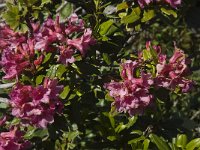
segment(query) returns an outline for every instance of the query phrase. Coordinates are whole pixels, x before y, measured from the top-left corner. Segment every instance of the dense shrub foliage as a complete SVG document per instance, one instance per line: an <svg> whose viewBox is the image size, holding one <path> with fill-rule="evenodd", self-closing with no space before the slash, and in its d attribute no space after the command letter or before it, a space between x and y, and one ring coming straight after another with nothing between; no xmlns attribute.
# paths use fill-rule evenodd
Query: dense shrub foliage
<svg viewBox="0 0 200 150"><path fill-rule="evenodd" d="M197 28L190 27L187 16L192 9L199 8L196 0L190 2L182 0L118 0L114 1L104 0L60 0L56 1L46 0L8 0L2 10L0 29L0 64L1 68L0 75L0 127L0 150L26 150L30 149L41 150L90 149L139 149L146 150L150 149L169 150L194 150L200 148L199 128L198 124L200 120L199 113L200 102L199 97L199 46L200 40Z"/></svg>

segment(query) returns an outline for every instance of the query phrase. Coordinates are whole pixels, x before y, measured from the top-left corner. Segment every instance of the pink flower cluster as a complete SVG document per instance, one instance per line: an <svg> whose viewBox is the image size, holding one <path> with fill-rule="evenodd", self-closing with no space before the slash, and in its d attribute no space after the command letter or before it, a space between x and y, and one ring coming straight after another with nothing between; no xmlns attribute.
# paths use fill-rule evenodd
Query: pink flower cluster
<svg viewBox="0 0 200 150"><path fill-rule="evenodd" d="M85 56L90 46L95 44L95 40L92 36L92 30L89 28L85 28L85 24L83 20L78 18L77 14L72 14L66 26L65 23L60 23L59 21L59 17L57 17L55 21L51 19L50 18L45 21L43 25L38 31L38 32L34 33L34 36L36 40L35 49L50 52L58 50L60 55L59 58L60 61L65 64L72 63L76 60L73 56L77 49L81 54L83 56ZM77 34L75 35L82 35L78 37L74 37L75 33Z"/></svg>
<svg viewBox="0 0 200 150"><path fill-rule="evenodd" d="M141 65L139 62L129 60L122 64L122 70L121 75L123 79L123 81L119 82L112 81L112 82L105 84L105 86L104 87L110 91L110 96L114 98L115 100L114 104L119 112L129 113L131 115L142 113L147 106L149 106L152 100L153 96L150 94L149 89L152 84L153 84L153 79L152 81L151 76L152 75L141 72L141 76L137 78L138 77L134 77L134 75Z"/></svg>
<svg viewBox="0 0 200 150"><path fill-rule="evenodd" d="M33 71L36 67L42 63L44 56L44 52L47 53L51 52L54 53L58 53L59 61L64 64L73 63L76 59L72 56L78 50L82 56L86 55L87 51L91 45L95 44L95 40L92 36L92 32L90 28L85 28L85 24L83 20L78 18L77 14L72 14L67 23L59 23L59 17L57 17L55 21L49 18L40 26L39 24L32 24L33 32L30 38L27 33L23 34L17 33L10 29L7 25L3 24L0 25L0 49L2 53L0 64L5 74L4 79L12 79L16 78L25 70ZM35 50L38 50L40 56L36 55Z"/></svg>
<svg viewBox="0 0 200 150"><path fill-rule="evenodd" d="M162 55L158 55L159 59L158 60L158 64L156 65L157 73L155 80L156 86L161 87L163 87L171 90L175 90L177 86L178 87L179 87L183 93L185 93L189 91L193 86L193 82L192 81L185 78L185 76L189 75L190 73L189 69L187 65L189 64L190 60L187 59L183 51L176 48L175 47L175 51L173 55L169 60L169 63L167 63L166 59L166 55L160 54Z"/></svg>
<svg viewBox="0 0 200 150"><path fill-rule="evenodd" d="M171 7L176 8L177 8L177 5L178 7L181 3L181 0L165 0L163 1L171 6ZM162 0L138 0L138 4L139 4L141 8L144 8L145 5L148 5L152 2L159 2Z"/></svg>
<svg viewBox="0 0 200 150"><path fill-rule="evenodd" d="M20 131L15 127L13 128L8 132L1 132L0 135L0 150L27 150L31 146L29 141L23 139L23 137L24 133Z"/></svg>
<svg viewBox="0 0 200 150"><path fill-rule="evenodd" d="M151 104L153 97L149 90L154 87L158 88L162 87L173 91L177 88L181 90L182 93L188 92L192 89L193 81L185 78L190 73L187 65L189 61L186 57L183 51L176 48L173 56L169 59L169 63L167 63L166 56L167 55L161 54L161 48L158 46L153 46L152 49L157 55L157 60L158 58L157 64L155 64L156 71L156 75L151 75L151 71L147 69L145 60L144 59L142 53L139 53L138 59L134 61L130 60L127 61L121 65L122 69L121 72L121 76L123 80L119 82L113 81L104 85L104 88L108 89L110 96L116 100L112 103L114 104L119 112L129 113L130 115L139 114L143 113L146 108ZM150 42L147 41L146 50L150 52Z"/></svg>
<svg viewBox="0 0 200 150"><path fill-rule="evenodd" d="M58 97L60 92L62 91L62 87L61 86L57 86L57 80L51 80L47 78L46 78L43 85L41 86L34 87L27 85L23 85L19 83L13 89L10 94L10 102L12 109L12 115L18 118L22 118L22 123L34 125L41 128L46 128L48 124L50 124L54 122L54 115L61 112L63 106L61 102Z"/></svg>

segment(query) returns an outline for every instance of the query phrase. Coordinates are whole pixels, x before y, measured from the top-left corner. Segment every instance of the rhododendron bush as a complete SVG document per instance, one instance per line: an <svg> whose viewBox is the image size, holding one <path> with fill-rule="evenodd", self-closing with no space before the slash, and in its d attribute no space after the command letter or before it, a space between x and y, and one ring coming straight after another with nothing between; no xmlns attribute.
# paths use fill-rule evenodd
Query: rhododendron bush
<svg viewBox="0 0 200 150"><path fill-rule="evenodd" d="M120 0L116 1L102 0L60 0L56 1L46 0L10 0L2 10L0 26L0 64L1 68L0 75L0 150L26 150L33 149L37 150L94 149L143 149L176 150L180 149L193 150L200 147L199 128L198 124L200 120L199 113L199 84L198 73L200 64L196 52L199 47L193 48L200 42L186 25L185 19L189 9L194 7L196 1L192 4L182 0Z"/></svg>

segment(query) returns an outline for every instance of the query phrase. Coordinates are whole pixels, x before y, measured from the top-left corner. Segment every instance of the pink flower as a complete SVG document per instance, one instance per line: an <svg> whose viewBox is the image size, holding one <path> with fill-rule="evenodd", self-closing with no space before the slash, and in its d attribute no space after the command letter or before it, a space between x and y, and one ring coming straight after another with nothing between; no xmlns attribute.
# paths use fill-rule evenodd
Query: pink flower
<svg viewBox="0 0 200 150"><path fill-rule="evenodd" d="M23 35L15 32L6 25L5 24L1 24L0 27L0 49L11 49L15 48L14 49L20 44L26 41L27 40L26 36Z"/></svg>
<svg viewBox="0 0 200 150"><path fill-rule="evenodd" d="M138 0L138 4L139 4L141 8L144 8L145 5L149 5L152 1L153 0Z"/></svg>
<svg viewBox="0 0 200 150"><path fill-rule="evenodd" d="M151 104L153 96L150 94L149 89L153 82L152 78L150 74L146 74L142 72L141 73L140 77L135 78L136 67L140 67L138 63L134 61L129 60L122 64L122 71L121 75L124 81L118 82L111 81L111 82L104 85L104 88L108 89L109 91L110 96L114 98L115 100L113 103L116 107L119 112L129 113L130 115L139 114L143 113L145 109L146 108Z"/></svg>
<svg viewBox="0 0 200 150"><path fill-rule="evenodd" d="M44 84L43 86L34 87L26 85L17 84L15 88L11 91L10 96L10 103L12 107L12 115L16 117L21 118L23 123L38 126L36 127L46 128L48 124L52 124L54 121L54 116L56 113L60 113L62 109L62 104L59 99L59 94L62 90L62 87L58 86L57 85L57 81L55 80L45 79Z"/></svg>
<svg viewBox="0 0 200 150"><path fill-rule="evenodd" d="M25 59L25 58L22 54L18 53L16 53L13 51L9 49L5 49L2 54L2 58L0 62L0 64L2 67L3 72L6 74L3 78L6 79L13 79L17 77L17 76L21 74L21 73L24 69L25 68L29 66L30 66L30 65L29 61Z"/></svg>
<svg viewBox="0 0 200 150"><path fill-rule="evenodd" d="M85 28L84 34L79 38L73 39L69 39L67 40L67 44L74 47L78 49L83 56L85 56L85 55L87 51L90 46L95 44L96 42L92 36L92 30L88 28L86 30Z"/></svg>
<svg viewBox="0 0 200 150"><path fill-rule="evenodd" d="M84 30L86 28L84 26L85 24L83 20L78 18L78 17L75 13L71 15L68 21L68 25L66 29L65 28L65 33L68 35L75 32L80 32Z"/></svg>
<svg viewBox="0 0 200 150"><path fill-rule="evenodd" d="M165 0L165 2L169 4L174 8L175 8L179 5L180 5L182 0Z"/></svg>
<svg viewBox="0 0 200 150"><path fill-rule="evenodd" d="M73 55L76 51L77 48L83 56L85 56L87 51L92 44L93 46L96 42L92 36L92 30L89 28L85 29L85 24L83 20L78 18L77 14L72 14L69 19L67 23L60 23L59 21L59 17L57 17L55 21L49 18L45 21L43 25L38 32L34 33L34 36L36 40L35 49L50 52L59 50L59 61L65 64L72 63L76 60L73 56ZM80 35L78 37L74 38L74 33L76 33L76 35Z"/></svg>
<svg viewBox="0 0 200 150"><path fill-rule="evenodd" d="M10 49L8 48L4 49L0 63L0 64L2 67L3 72L6 74L3 78L6 79L13 79L18 77L24 70L28 68L29 69L31 68L31 64L30 60L33 59L34 59L35 52L34 49L34 42L32 39L28 39L26 42L18 44L19 45L15 47L17 48Z"/></svg>
<svg viewBox="0 0 200 150"><path fill-rule="evenodd" d="M159 57L159 61L157 65L156 64L157 73L157 77L155 78L155 82L158 87L162 87L174 90L177 86L178 87L183 90L182 91L183 93L187 92L192 88L193 82L190 80L185 79L185 76L189 75L190 73L189 69L187 65L189 62L189 61L186 57L183 51L178 49L175 46L175 51L173 55L169 60L169 62L167 65L166 60L166 56L162 55L158 56Z"/></svg>
<svg viewBox="0 0 200 150"><path fill-rule="evenodd" d="M3 150L25 150L29 148L31 147L29 146L31 146L29 141L23 139L23 132L20 131L15 127L13 128L8 132L1 132L0 135L0 149Z"/></svg>
<svg viewBox="0 0 200 150"><path fill-rule="evenodd" d="M73 57L74 51L69 47L66 48L65 46L61 46L59 47L60 49L60 54L59 61L63 63L64 64L68 65L68 63L72 63L75 62L75 58Z"/></svg>

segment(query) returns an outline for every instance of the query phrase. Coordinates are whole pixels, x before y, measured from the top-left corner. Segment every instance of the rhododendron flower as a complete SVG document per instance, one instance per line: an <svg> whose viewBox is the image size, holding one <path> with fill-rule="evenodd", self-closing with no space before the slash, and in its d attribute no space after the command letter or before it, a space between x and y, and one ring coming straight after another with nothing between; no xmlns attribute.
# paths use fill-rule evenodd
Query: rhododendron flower
<svg viewBox="0 0 200 150"><path fill-rule="evenodd" d="M119 112L129 113L130 115L139 114L143 113L144 109L150 105L152 100L152 96L149 91L150 86L153 84L153 81L150 74L141 73L141 76L138 78L134 77L136 66L137 68L139 64L135 61L128 60L123 64L122 65L122 71L121 76L122 74L123 81L119 82L115 82L113 81L104 85L105 88L109 90L109 92L110 96L114 98L115 100L113 103L116 107Z"/></svg>
<svg viewBox="0 0 200 150"><path fill-rule="evenodd" d="M25 40L26 42L26 38L25 36L20 34L16 32L15 32L6 25L5 24L1 24L0 27L0 49L10 48L8 49L17 48L15 47L19 45L19 44L24 42Z"/></svg>
<svg viewBox="0 0 200 150"><path fill-rule="evenodd" d="M148 5L152 2L158 2L163 1L169 4L171 7L176 8L177 8L178 5L180 5L182 0L137 0L137 1L141 8L143 8L147 5Z"/></svg>
<svg viewBox="0 0 200 150"><path fill-rule="evenodd" d="M86 28L84 26L85 24L83 20L78 18L78 17L75 13L71 15L68 21L68 24L66 30L65 28L65 33L68 35L74 32L80 32L84 30Z"/></svg>
<svg viewBox="0 0 200 150"><path fill-rule="evenodd" d="M67 49L65 46L61 46L59 47L60 49L60 54L59 61L63 63L64 64L68 65L68 63L72 63L75 62L75 58L73 56L74 52L68 45Z"/></svg>
<svg viewBox="0 0 200 150"><path fill-rule="evenodd" d="M65 64L72 63L76 60L73 56L73 55L76 51L76 49L79 50L83 57L84 56L85 56L87 51L91 45L95 44L95 40L92 36L92 30L89 28L84 28L85 24L83 20L78 18L77 14L72 14L69 19L67 23L60 23L59 21L59 17L57 17L55 21L49 18L45 21L43 25L38 32L34 34L36 40L35 49L50 52L59 50L59 61ZM81 36L74 38L74 33Z"/></svg>
<svg viewBox="0 0 200 150"><path fill-rule="evenodd" d="M12 49L8 48L4 49L2 53L2 57L0 63L0 64L2 67L3 72L6 74L3 78L6 79L12 79L17 77L26 69L31 69L31 60L34 59L35 52L34 49L34 40L32 39L28 39L26 42L18 44L19 45ZM40 62L36 63L39 64L39 63Z"/></svg>
<svg viewBox="0 0 200 150"><path fill-rule="evenodd" d="M189 62L189 61L186 57L183 51L176 48L175 47L175 51L173 55L170 59L168 65L166 61L166 56L160 55L159 57L159 61L156 67L157 71L157 77L155 78L156 84L156 85L160 87L164 87L169 89L173 89L173 90L177 87L181 88L182 90L182 92L187 92L191 89L193 82L189 80L185 79L185 76L189 75L190 73L189 69L187 65Z"/></svg>
<svg viewBox="0 0 200 150"><path fill-rule="evenodd" d="M20 131L16 128L18 127L16 127L12 128L9 132L1 132L0 135L0 149L3 150L27 150L31 146L29 141L23 139L23 134L24 136L23 132Z"/></svg>
<svg viewBox="0 0 200 150"><path fill-rule="evenodd" d="M0 62L0 64L2 67L3 72L6 74L3 78L6 79L12 79L17 77L24 69L25 68L29 66L30 66L30 65L29 61L25 59L24 55L20 54L21 53L16 53L13 51L9 49L5 49L2 54L2 58Z"/></svg>
<svg viewBox="0 0 200 150"><path fill-rule="evenodd" d="M72 39L68 39L67 42L68 45L73 46L79 50L84 57L90 45L94 45L96 42L92 37L92 30L88 28L89 29L85 29L84 33L80 38L74 39L70 40Z"/></svg>
<svg viewBox="0 0 200 150"><path fill-rule="evenodd" d="M179 5L181 4L181 0L166 0L164 1L168 3L174 8L175 8Z"/></svg>
<svg viewBox="0 0 200 150"><path fill-rule="evenodd" d="M138 0L138 4L139 4L141 8L144 8L145 5L149 5L152 1L153 0Z"/></svg>
<svg viewBox="0 0 200 150"><path fill-rule="evenodd" d="M12 107L12 115L22 119L23 124L29 124L37 126L37 127L46 128L48 124L50 124L54 122L54 116L56 113L60 113L61 109L62 109L62 105L58 97L63 87L57 86L57 81L55 80L45 79L44 84L43 86L34 87L27 85L22 85L18 83L11 92L10 95L10 103Z"/></svg>

